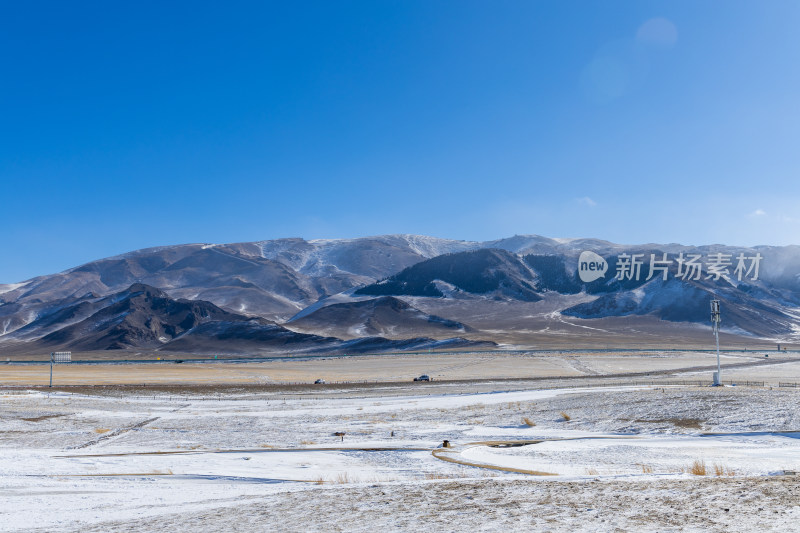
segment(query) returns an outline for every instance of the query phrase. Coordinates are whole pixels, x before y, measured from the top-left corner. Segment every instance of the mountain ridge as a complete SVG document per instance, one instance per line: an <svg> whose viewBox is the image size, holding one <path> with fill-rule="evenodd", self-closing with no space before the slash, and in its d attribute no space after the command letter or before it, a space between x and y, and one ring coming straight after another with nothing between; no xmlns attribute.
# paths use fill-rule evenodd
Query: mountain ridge
<svg viewBox="0 0 800 533"><path fill-rule="evenodd" d="M705 323L703 308L715 294L730 311L722 325L757 338L791 340L800 335L800 245L747 247L718 245L688 246L675 243L624 245L598 239L554 239L537 235L520 235L484 242L401 234L347 239L284 239L224 244L189 244L146 248L87 263L58 273L0 286L0 350L14 343L32 342L87 318L104 305L104 299L137 283L157 287L173 300L208 301L228 313L291 327L292 321L325 309L332 304L352 304L386 296L396 297L419 313L455 323L474 325L488 301L504 302L499 311L465 334L473 340L508 339L528 345L564 324L547 318L559 316L579 321L610 320L611 328L625 327L625 316L651 317L656 326L661 320L692 324ZM702 279L678 281L676 258L681 254L702 256L704 260L719 253L735 258L739 254L762 257L758 279L737 280L734 275L712 280L707 266L702 266ZM641 279L619 279L615 274L634 253L644 262L669 254L668 285L647 280L645 265ZM603 279L587 284L577 278L578 256L588 250L606 259L609 271ZM342 331L350 312L328 311L333 321L342 320L330 328L318 323L318 331ZM543 327L510 327L523 307ZM415 334L402 312L394 315L410 339ZM374 331L393 331L385 319Z"/></svg>
<svg viewBox="0 0 800 533"><path fill-rule="evenodd" d="M344 351L359 351L366 347L377 352L441 345L468 346L487 346L492 343L481 343L451 336L445 339L434 339L418 336L400 340L387 339L378 335L371 335L364 338L343 340L338 338L294 331L264 319L235 314L202 300L173 299L160 289L137 282L119 293L94 301L94 312L61 328L31 340L30 345L45 350L104 351L146 350L168 352L234 354L255 354L282 351L290 353L311 353ZM71 305L80 306L82 302Z"/></svg>

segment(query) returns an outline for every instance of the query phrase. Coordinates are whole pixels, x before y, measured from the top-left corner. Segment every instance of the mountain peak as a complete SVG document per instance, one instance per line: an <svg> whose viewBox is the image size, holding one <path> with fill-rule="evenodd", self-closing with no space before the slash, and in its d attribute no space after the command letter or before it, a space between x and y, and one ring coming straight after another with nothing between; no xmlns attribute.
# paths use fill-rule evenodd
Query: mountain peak
<svg viewBox="0 0 800 533"><path fill-rule="evenodd" d="M168 294L156 287L142 283L133 283L127 290L121 292L120 295L125 295L128 297L133 298L139 296L143 296L148 299L155 298L169 298Z"/></svg>
<svg viewBox="0 0 800 533"><path fill-rule="evenodd" d="M525 264L518 255L499 248L487 248L478 250L442 255L414 265L384 280L357 290L354 294L363 295L397 295L441 297L445 295L438 286L437 281L452 285L456 290L477 295L500 297L509 297L525 301L536 301L542 299L537 293L537 280L535 275Z"/></svg>

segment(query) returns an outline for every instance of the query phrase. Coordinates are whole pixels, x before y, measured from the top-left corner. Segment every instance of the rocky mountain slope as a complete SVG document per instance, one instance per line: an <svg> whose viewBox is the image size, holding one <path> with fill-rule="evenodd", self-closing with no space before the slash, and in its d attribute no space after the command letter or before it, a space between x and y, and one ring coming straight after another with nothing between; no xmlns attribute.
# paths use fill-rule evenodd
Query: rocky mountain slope
<svg viewBox="0 0 800 533"><path fill-rule="evenodd" d="M16 348L45 350L97 351L118 350L154 350L166 352L234 354L242 353L257 354L279 351L293 353L380 351L417 348L424 349L441 345L470 346L476 343L452 337L444 342L416 335L401 341L390 340L374 335L363 335L356 342L292 331L262 318L249 317L224 310L212 303L200 300L173 299L157 288L138 283L125 290L103 298L88 295L51 314L40 317L8 338L17 340ZM61 327L41 337L31 336L32 331L50 329L62 319Z"/></svg>
<svg viewBox="0 0 800 533"><path fill-rule="evenodd" d="M523 301L536 301L542 299L538 292L537 275L516 255L504 250L491 248L474 251L447 254L413 265L386 279L354 291L356 295L399 295L440 297L457 292L463 292L501 298L506 297Z"/></svg>
<svg viewBox="0 0 800 533"><path fill-rule="evenodd" d="M421 335L446 336L460 335L472 331L470 327L462 323L434 315L425 313L402 300L389 296L382 296L373 299L328 305L299 318L290 320L286 325L297 331L304 331L349 338L376 335L391 337L412 337Z"/></svg>

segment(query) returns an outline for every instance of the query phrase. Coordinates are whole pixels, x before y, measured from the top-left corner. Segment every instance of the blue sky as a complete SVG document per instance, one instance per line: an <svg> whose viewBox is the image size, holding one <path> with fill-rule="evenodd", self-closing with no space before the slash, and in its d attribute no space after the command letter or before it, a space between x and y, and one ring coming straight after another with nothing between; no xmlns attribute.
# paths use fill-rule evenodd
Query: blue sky
<svg viewBox="0 0 800 533"><path fill-rule="evenodd" d="M296 236L323 238L409 232L476 241L530 233L556 237L596 237L624 243L655 242L754 244L800 244L800 67L800 2L634 1L586 2L452 2L420 1L202 3L198 2L7 2L0 11L0 171L2 183L0 282L12 282L142 247L191 242L234 242Z"/></svg>

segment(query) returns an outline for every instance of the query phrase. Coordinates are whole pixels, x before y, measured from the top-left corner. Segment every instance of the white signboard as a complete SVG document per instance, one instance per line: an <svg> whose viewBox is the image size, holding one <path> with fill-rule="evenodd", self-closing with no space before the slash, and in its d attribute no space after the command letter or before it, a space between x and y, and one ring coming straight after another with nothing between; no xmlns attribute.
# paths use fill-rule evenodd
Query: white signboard
<svg viewBox="0 0 800 533"><path fill-rule="evenodd" d="M51 355L51 361L55 363L67 363L71 362L71 352L52 352Z"/></svg>

